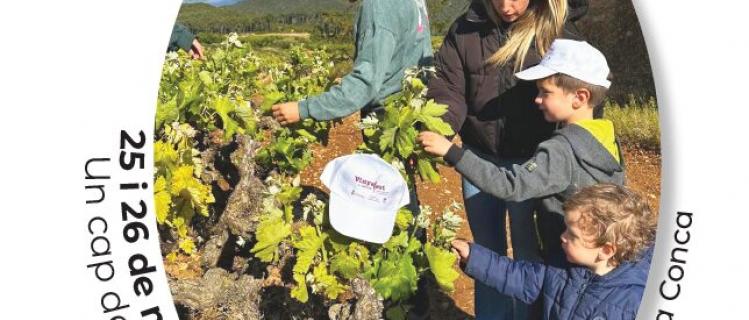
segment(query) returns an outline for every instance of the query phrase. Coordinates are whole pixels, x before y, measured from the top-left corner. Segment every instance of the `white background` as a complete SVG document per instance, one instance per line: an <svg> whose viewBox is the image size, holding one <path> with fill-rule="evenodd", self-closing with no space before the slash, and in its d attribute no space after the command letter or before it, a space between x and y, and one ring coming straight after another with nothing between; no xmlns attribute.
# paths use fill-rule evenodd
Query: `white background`
<svg viewBox="0 0 749 320"><path fill-rule="evenodd" d="M1 251L0 276L3 296L0 300L0 319L110 319L118 315L126 319L140 319L142 309L159 306L164 319L177 319L162 267L158 267L159 275L149 275L156 289L147 299L136 297L133 291L133 279L128 273L128 258L136 253L146 254L151 263L160 262L152 190L115 193L120 182L147 182L152 185L153 159L149 150L144 169L125 174L118 166L120 129L130 131L135 136L140 129L150 138L153 129L155 106L165 49L180 5L180 0L63 1L16 1L0 10L0 56L2 84L2 142L3 218L0 222ZM106 217L115 270L114 279L104 283L97 281L87 265L98 260L91 257L90 244L94 236L87 231L88 220L95 216ZM122 235L123 225L119 201L126 201L135 207L138 199L147 200L151 245L134 246L125 242ZM106 200L100 205L85 205L85 200L97 197L95 193L85 191L84 186L102 184L98 181L85 181L84 165L89 158L112 158L108 164L91 166L95 174L112 176L106 183ZM116 292L128 309L103 315L100 305L101 297L107 292ZM150 140L144 149L153 150ZM115 301L110 298L107 303L112 306Z"/></svg>
<svg viewBox="0 0 749 320"><path fill-rule="evenodd" d="M76 1L16 1L5 3L0 13L0 109L2 113L0 166L2 215L0 222L0 291L0 319L106 319L97 315L99 290L87 269L90 237L85 227L93 212L84 206L84 165L86 158L116 156L119 129L151 131L163 52L181 1L177 0ZM663 166L662 205L656 254L640 319L653 319L659 307L676 314L675 319L723 319L744 314L747 281L745 243L749 242L749 211L747 207L749 172L749 133L748 63L749 42L747 34L748 6L742 1L640 1L634 1L650 53L661 114ZM657 295L657 287L665 277L675 229L675 211L694 212L681 295L674 302L666 302ZM117 222L119 211L101 208L101 214L109 214ZM148 179L149 175L144 173L115 179ZM141 251L155 253L157 246L145 246ZM111 238L122 238L118 230L113 230Z"/></svg>
<svg viewBox="0 0 749 320"><path fill-rule="evenodd" d="M748 5L742 1L699 2L695 1L634 1L650 54L658 97L662 134L662 185L661 212L655 256L640 314L640 319L654 319L658 308L672 312L675 319L732 319L745 317L746 289L749 284L746 266L748 259L744 249L749 233L749 211L746 203L749 178L748 122L749 118L748 81L749 65L745 62L749 39L741 33L747 31ZM691 239L686 247L689 251L679 297L671 303L661 299L657 291L661 281L666 280L676 226L674 218L677 211L693 212L694 216L690 229Z"/></svg>

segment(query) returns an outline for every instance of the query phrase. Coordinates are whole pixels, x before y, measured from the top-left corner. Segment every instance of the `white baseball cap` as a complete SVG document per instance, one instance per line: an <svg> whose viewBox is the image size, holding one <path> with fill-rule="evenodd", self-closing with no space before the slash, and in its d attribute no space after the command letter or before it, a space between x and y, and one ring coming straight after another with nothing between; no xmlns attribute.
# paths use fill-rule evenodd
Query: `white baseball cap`
<svg viewBox="0 0 749 320"><path fill-rule="evenodd" d="M331 224L335 230L344 235L357 239L375 243L384 243L391 237L398 209L410 203L409 192L405 181L398 170L376 155L366 154L354 154L337 158L329 162L324 169L320 177L322 183L330 189L329 211Z"/></svg>
<svg viewBox="0 0 749 320"><path fill-rule="evenodd" d="M610 71L605 58L601 52L586 42L566 39L557 39L552 44L549 50L544 56L539 64L515 74L519 78L525 80L535 80L545 78L557 73L562 73L591 84L609 88L611 83L607 78Z"/></svg>

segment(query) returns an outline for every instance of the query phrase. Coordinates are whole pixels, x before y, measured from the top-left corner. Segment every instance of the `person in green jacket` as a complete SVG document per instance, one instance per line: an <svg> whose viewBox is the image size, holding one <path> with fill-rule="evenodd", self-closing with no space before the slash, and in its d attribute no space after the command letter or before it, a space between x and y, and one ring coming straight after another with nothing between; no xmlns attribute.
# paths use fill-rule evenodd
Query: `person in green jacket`
<svg viewBox="0 0 749 320"><path fill-rule="evenodd" d="M175 23L170 38L169 44L167 48L167 52L172 52L181 49L185 51L194 59L204 59L203 47L194 34L184 25L180 23Z"/></svg>
<svg viewBox="0 0 749 320"><path fill-rule="evenodd" d="M360 110L368 112L377 108L386 97L401 90L401 84L405 68L431 64L432 54L430 28L425 0L362 0L355 23L355 46L356 50L353 70L343 78L340 84L333 87L325 93L301 101L278 104L272 107L274 117L283 125L292 124L307 118L318 120L330 120L344 117Z"/></svg>

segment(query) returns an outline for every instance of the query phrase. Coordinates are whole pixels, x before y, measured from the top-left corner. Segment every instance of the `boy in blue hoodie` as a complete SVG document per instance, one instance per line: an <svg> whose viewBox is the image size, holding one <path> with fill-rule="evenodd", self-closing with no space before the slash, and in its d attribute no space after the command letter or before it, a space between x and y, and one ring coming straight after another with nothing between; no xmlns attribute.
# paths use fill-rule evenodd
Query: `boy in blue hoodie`
<svg viewBox="0 0 749 320"><path fill-rule="evenodd" d="M611 184L598 184L581 189L564 204L566 230L560 238L567 260L575 266L562 269L538 263L511 260L477 244L456 240L451 244L460 257L464 272L476 280L505 294L530 304L542 297L544 319L559 319L624 320L635 319L647 280L651 258L657 217L651 211L647 202L638 194L624 187Z"/></svg>
<svg viewBox="0 0 749 320"><path fill-rule="evenodd" d="M558 240L565 227L562 203L571 195L580 188L598 183L624 184L624 169L612 122L604 119L594 119L595 108L600 105L610 85L608 79L609 69L603 54L586 42L563 39L555 40L539 64L516 74L518 78L525 80L535 80L539 91L535 101L543 112L545 119L550 122L556 122L562 126L550 139L541 143L532 158L522 165L514 165L510 171L470 151L453 144L443 136L430 132L422 132L418 138L426 151L442 157L474 185L483 191L505 200L521 201L533 198L541 198L541 206L538 211L538 224L543 247L542 257L545 263L562 268L567 264Z"/></svg>

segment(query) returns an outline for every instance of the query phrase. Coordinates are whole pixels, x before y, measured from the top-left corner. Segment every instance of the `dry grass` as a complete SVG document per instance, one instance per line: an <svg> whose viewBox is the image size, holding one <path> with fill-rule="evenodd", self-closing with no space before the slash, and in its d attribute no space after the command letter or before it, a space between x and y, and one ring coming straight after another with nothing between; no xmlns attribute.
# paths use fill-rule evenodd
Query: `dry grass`
<svg viewBox="0 0 749 320"><path fill-rule="evenodd" d="M637 99L631 96L625 104L620 104L610 101L605 102L605 118L613 121L617 136L620 143L645 149L659 152L660 148L660 130L658 118L658 111L656 102L654 98L644 99Z"/></svg>

